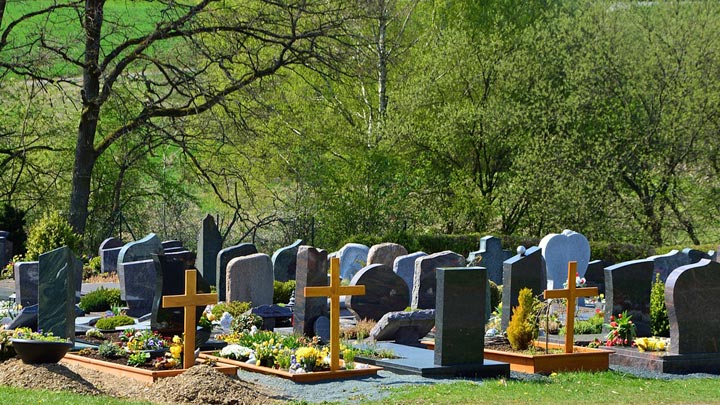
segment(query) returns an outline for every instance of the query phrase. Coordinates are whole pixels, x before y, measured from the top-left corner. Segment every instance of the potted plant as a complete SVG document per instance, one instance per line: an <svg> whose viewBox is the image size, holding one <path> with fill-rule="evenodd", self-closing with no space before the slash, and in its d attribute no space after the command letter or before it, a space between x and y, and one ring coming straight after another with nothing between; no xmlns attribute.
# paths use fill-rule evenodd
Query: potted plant
<svg viewBox="0 0 720 405"><path fill-rule="evenodd" d="M52 363L57 363L73 347L73 343L67 339L55 336L51 333L34 332L29 328L19 328L14 331L10 341L14 350L24 363L29 364Z"/></svg>

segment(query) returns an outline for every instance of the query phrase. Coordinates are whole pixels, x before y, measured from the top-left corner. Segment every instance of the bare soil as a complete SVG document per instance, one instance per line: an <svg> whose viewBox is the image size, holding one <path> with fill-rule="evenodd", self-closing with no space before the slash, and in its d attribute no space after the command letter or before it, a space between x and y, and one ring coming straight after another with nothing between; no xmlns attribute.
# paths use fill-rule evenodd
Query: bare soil
<svg viewBox="0 0 720 405"><path fill-rule="evenodd" d="M132 379L99 372L75 365L55 364L29 365L23 363L18 359L11 359L0 363L0 385L34 389L44 389L54 391L68 391L86 395L106 395L121 398L147 401L160 404L241 404L280 403L282 399L275 397L263 387L225 375L206 365L197 365L177 377L164 378L153 384L145 384Z"/></svg>

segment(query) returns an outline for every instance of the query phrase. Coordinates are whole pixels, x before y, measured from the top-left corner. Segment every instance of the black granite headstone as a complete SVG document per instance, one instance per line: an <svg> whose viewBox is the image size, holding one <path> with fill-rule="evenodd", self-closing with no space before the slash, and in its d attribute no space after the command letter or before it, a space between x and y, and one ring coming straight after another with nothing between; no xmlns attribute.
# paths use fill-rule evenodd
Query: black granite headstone
<svg viewBox="0 0 720 405"><path fill-rule="evenodd" d="M446 366L450 365L471 364L483 365L484 359L485 294L488 281L487 272L484 268L474 267L464 268L443 268L437 269L437 290L435 343L434 356L436 365Z"/></svg>
<svg viewBox="0 0 720 405"><path fill-rule="evenodd" d="M98 255L101 259L101 272L105 273L118 271L118 259L120 251L123 246L123 242L119 239L112 237L104 240L100 245L98 249Z"/></svg>
<svg viewBox="0 0 720 405"><path fill-rule="evenodd" d="M297 263L295 307L294 305L293 323L294 333L311 337L315 334L314 325L318 317L323 316L327 316L329 313L326 297L304 297L304 287L321 286L328 286L328 280L327 271L328 267L327 252L310 246L300 246L298 250Z"/></svg>
<svg viewBox="0 0 720 405"><path fill-rule="evenodd" d="M537 245L526 250L524 255L517 255L505 261L503 265L503 279L502 310L501 326L502 330L506 330L509 324L511 312L513 308L519 305L518 298L520 290L524 288L530 288L535 296L541 295L545 289L547 285L544 262L541 249Z"/></svg>
<svg viewBox="0 0 720 405"><path fill-rule="evenodd" d="M226 287L227 266L230 261L235 258L258 253L257 249L254 244L248 243L244 243L230 247L220 250L216 259L216 288L219 301L226 301Z"/></svg>
<svg viewBox="0 0 720 405"><path fill-rule="evenodd" d="M694 249L688 248L682 249L682 254L687 256L691 264L696 263L703 259L711 259L710 255L706 252Z"/></svg>
<svg viewBox="0 0 720 405"><path fill-rule="evenodd" d="M162 247L158 238L154 233L150 233L140 240L125 244L121 249L118 255L118 275L121 293L121 300L128 301L126 286L127 288L125 263L145 261L152 261L152 254L162 254ZM155 271L152 267L151 272L152 282L146 286L150 291L154 291L155 282L154 284ZM130 278L134 280L147 281L145 277L130 274ZM134 299L142 298L135 295ZM152 300L152 296L147 298Z"/></svg>
<svg viewBox="0 0 720 405"><path fill-rule="evenodd" d="M511 251L502 249L502 243L501 239L494 236L489 235L481 238L478 251L472 252L468 255L468 259L469 266L478 266L487 268L489 279L499 285L503 283L503 263L514 255Z"/></svg>
<svg viewBox="0 0 720 405"><path fill-rule="evenodd" d="M409 303L409 290L404 280L392 271L391 267L381 264L373 264L363 268L354 275L349 285L365 285L365 295L353 295L345 297L346 306L355 316L357 320L369 319L378 322L386 313L405 310Z"/></svg>
<svg viewBox="0 0 720 405"><path fill-rule="evenodd" d="M597 287L599 294L605 294L605 276L604 269L612 264L606 262L602 260L595 260L590 262L589 262L587 270L584 277L586 280L586 287Z"/></svg>
<svg viewBox="0 0 720 405"><path fill-rule="evenodd" d="M14 263L14 271L16 302L25 307L37 304L38 302L39 270L39 262L36 261L32 262L18 262Z"/></svg>
<svg viewBox="0 0 720 405"><path fill-rule="evenodd" d="M321 338L321 342L328 343L330 339L330 319L324 315L317 318L314 323L313 330L315 335Z"/></svg>
<svg viewBox="0 0 720 405"><path fill-rule="evenodd" d="M665 296L670 326L670 336L671 340L670 353L675 354L710 353L720 353L720 263L714 262L707 259L703 259L696 263L676 268L668 277L665 289Z"/></svg>
<svg viewBox="0 0 720 405"><path fill-rule="evenodd" d="M296 264L298 248L304 241L301 239L297 239L293 244L279 249L275 251L271 258L273 266L274 278L275 280L284 282L290 280L294 280L296 276Z"/></svg>
<svg viewBox="0 0 720 405"><path fill-rule="evenodd" d="M168 249L177 248L183 248L183 245L181 241L177 240L167 240L161 242L161 245L164 251L167 251Z"/></svg>
<svg viewBox="0 0 720 405"><path fill-rule="evenodd" d="M654 275L653 260L648 259L624 262L605 268L605 290L606 302L605 323L609 325L611 316L627 311L636 327L637 337L651 336L650 319L650 296Z"/></svg>
<svg viewBox="0 0 720 405"><path fill-rule="evenodd" d="M270 305L262 305L251 309L252 313L263 318L263 322L262 329L269 330L273 330L277 320L286 320L292 317L292 311L286 307L274 304Z"/></svg>
<svg viewBox="0 0 720 405"><path fill-rule="evenodd" d="M217 256L222 248L222 237L212 216L208 214L203 221L201 229L198 235L197 252L196 267L205 280L212 285L217 285L216 274L216 264Z"/></svg>
<svg viewBox="0 0 720 405"><path fill-rule="evenodd" d="M445 251L418 258L415 262L415 268L413 285L413 289L411 293L411 305L412 309L431 309L435 307L436 301L436 269L442 267L457 267L464 266L465 262L465 257L451 251Z"/></svg>
<svg viewBox="0 0 720 405"><path fill-rule="evenodd" d="M45 332L51 332L56 336L73 339L75 335L75 303L80 294L80 284L82 280L82 262L75 257L71 249L66 246L39 255L38 328Z"/></svg>

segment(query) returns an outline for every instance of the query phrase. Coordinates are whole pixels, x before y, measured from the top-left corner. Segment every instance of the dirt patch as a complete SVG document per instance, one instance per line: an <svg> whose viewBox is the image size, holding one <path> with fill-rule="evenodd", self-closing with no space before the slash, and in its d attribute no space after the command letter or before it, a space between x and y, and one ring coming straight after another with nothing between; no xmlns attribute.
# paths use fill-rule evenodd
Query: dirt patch
<svg viewBox="0 0 720 405"><path fill-rule="evenodd" d="M77 365L51 364L27 365L15 358L0 363L0 385L34 389L44 389L54 391L68 391L88 395L106 395L115 397L149 401L155 403L243 404L278 403L280 398L274 398L265 388L221 374L207 365L195 366L179 376L164 378L153 384L147 384L131 379L88 369Z"/></svg>

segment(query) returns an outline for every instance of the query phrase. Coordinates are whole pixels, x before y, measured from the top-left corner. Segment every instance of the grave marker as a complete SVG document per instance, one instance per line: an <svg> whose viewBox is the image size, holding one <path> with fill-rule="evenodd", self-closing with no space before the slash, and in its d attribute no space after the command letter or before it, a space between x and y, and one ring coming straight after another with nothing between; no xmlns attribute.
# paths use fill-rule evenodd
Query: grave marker
<svg viewBox="0 0 720 405"><path fill-rule="evenodd" d="M348 243L341 248L338 252L338 257L341 264L341 274L343 280L351 280L355 273L365 266L367 263L367 259L369 251L369 247L361 244L353 243Z"/></svg>
<svg viewBox="0 0 720 405"><path fill-rule="evenodd" d="M627 311L636 326L637 337L651 336L650 319L650 301L651 289L654 277L653 260L648 259L625 262L605 268L606 302L605 323L610 324L610 316Z"/></svg>
<svg viewBox="0 0 720 405"><path fill-rule="evenodd" d="M296 284L295 295L295 304L293 310L293 324L294 332L300 335L304 335L310 337L314 335L313 327L317 318L328 313L327 304L327 300L323 298L311 297L305 297L303 288L313 286L323 286L327 285L327 252L310 246L300 246L298 251Z"/></svg>
<svg viewBox="0 0 720 405"><path fill-rule="evenodd" d="M265 253L257 253L251 255L234 258L228 264L227 268L226 297L228 301L246 301L251 302L253 307L263 305L271 305L273 302L273 272L271 259Z"/></svg>
<svg viewBox="0 0 720 405"><path fill-rule="evenodd" d="M509 324L512 309L520 304L518 300L520 290L524 288L530 288L534 296L538 296L543 293L547 285L544 266L541 249L538 247L532 247L525 250L524 255L517 255L505 261L503 265L503 283L501 329L506 331Z"/></svg>
<svg viewBox="0 0 720 405"><path fill-rule="evenodd" d="M423 252L417 252L406 255L397 257L393 264L393 271L404 280L407 285L410 292L413 291L415 264L416 260L421 257L427 256L427 254Z"/></svg>
<svg viewBox="0 0 720 405"><path fill-rule="evenodd" d="M273 271L275 280L285 282L289 280L295 280L296 276L296 267L298 247L303 243L303 239L297 239L293 244L279 249L273 253L271 260L272 260Z"/></svg>
<svg viewBox="0 0 720 405"><path fill-rule="evenodd" d="M123 242L119 239L111 237L104 240L100 245L98 249L98 254L101 258L101 273L118 272L118 260L120 251L123 246Z"/></svg>
<svg viewBox="0 0 720 405"><path fill-rule="evenodd" d="M220 301L226 301L227 279L227 265L232 259L257 253L257 249L254 244L248 243L244 243L223 249L218 252L216 260L216 288Z"/></svg>
<svg viewBox="0 0 720 405"><path fill-rule="evenodd" d="M196 267L200 273L210 285L217 285L216 274L216 264L217 256L222 248L222 237L212 216L208 214L204 219L197 240L197 250Z"/></svg>
<svg viewBox="0 0 720 405"><path fill-rule="evenodd" d="M557 289L562 288L566 278L567 263L571 261L577 262L577 272L580 277L584 277L590 258L590 248L588 240L582 234L569 230L565 230L560 234L550 234L545 236L539 243L546 264L547 284L547 289Z"/></svg>
<svg viewBox="0 0 720 405"><path fill-rule="evenodd" d="M387 312L402 311L408 306L410 297L408 288L404 281L387 266L382 264L371 264L358 271L350 282L350 286L365 285L365 295L346 296L345 301L348 308L355 316L357 320L370 319L378 322Z"/></svg>
<svg viewBox="0 0 720 405"><path fill-rule="evenodd" d="M648 257L648 260L652 260L654 272L660 274L660 280L664 282L672 271L677 268L691 263L688 255L678 251L679 250L672 250L665 254L652 256ZM651 280L655 280L655 276L653 276Z"/></svg>
<svg viewBox="0 0 720 405"><path fill-rule="evenodd" d="M411 309L431 309L435 308L436 300L436 269L442 267L462 267L465 263L465 257L451 251L445 251L418 258L415 263L415 267L411 304Z"/></svg>
<svg viewBox="0 0 720 405"><path fill-rule="evenodd" d="M79 298L80 290L79 284L82 280L82 262L75 257L70 248L66 246L39 255L38 328L46 332L51 332L56 336L70 339L74 342L75 332L75 309L76 297Z"/></svg>
<svg viewBox="0 0 720 405"><path fill-rule="evenodd" d="M408 253L406 248L401 245L394 243L380 243L382 244L377 244L370 247L367 258L367 265L376 264L383 264L390 268L392 268L396 258L407 255Z"/></svg>
<svg viewBox="0 0 720 405"><path fill-rule="evenodd" d="M504 261L512 257L512 252L502 249L502 242L500 238L488 235L481 238L478 251L470 253L467 260L471 266L478 266L485 267L488 271L488 279L499 285L503 283L503 265Z"/></svg>
<svg viewBox="0 0 720 405"><path fill-rule="evenodd" d="M162 297L170 295L181 295L185 290L185 272L193 268L191 265L177 257L173 257L169 255L154 255L156 274L156 278L155 291L152 303L151 328L158 331L164 335L179 334L183 332L184 328L184 319L183 310L178 308L163 308L162 303ZM195 271L196 278L197 293L211 293L210 285ZM199 319L203 312L204 308L198 307L196 311L196 319Z"/></svg>
<svg viewBox="0 0 720 405"><path fill-rule="evenodd" d="M16 303L21 304L24 308L38 303L39 273L39 261L34 261L32 262L18 262L14 263L14 272Z"/></svg>

